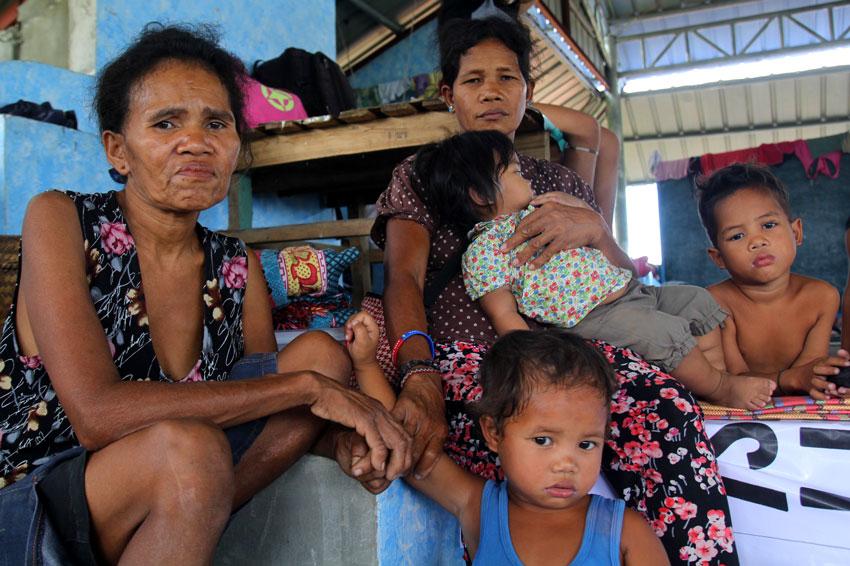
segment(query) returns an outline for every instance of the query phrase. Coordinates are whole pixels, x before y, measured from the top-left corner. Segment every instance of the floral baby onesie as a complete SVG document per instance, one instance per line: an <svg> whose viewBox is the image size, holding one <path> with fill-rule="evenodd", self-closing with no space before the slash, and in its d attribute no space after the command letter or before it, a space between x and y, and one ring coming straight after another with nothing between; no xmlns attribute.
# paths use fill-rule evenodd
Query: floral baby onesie
<svg viewBox="0 0 850 566"><path fill-rule="evenodd" d="M470 244L463 257L463 277L467 292L473 300L508 284L516 300L519 312L533 319L566 328L574 326L613 292L626 286L631 278L631 272L615 266L598 250L586 246L562 251L556 254L539 269L532 269L528 264L517 267L511 266L511 261L525 246L520 246L507 253L501 253L498 247L515 232L517 224L536 208L531 205L525 210L497 217L492 220L478 223L470 232Z"/></svg>

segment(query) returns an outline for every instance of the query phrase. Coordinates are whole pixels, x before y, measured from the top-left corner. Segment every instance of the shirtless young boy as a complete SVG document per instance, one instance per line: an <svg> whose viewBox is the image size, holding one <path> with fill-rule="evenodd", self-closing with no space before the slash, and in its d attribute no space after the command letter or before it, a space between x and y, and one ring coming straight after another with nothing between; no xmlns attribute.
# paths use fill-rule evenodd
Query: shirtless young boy
<svg viewBox="0 0 850 566"><path fill-rule="evenodd" d="M828 357L830 331L839 306L838 290L825 281L797 274L790 271L803 236L801 219L792 220L788 195L784 184L765 167L751 163L729 165L698 183L698 203L700 218L712 245L707 252L717 265L728 272L730 278L707 288L730 315L721 331L723 350L727 370L734 374L760 375L776 381L775 396L809 393L815 400L850 395L850 389L838 388L824 378L838 373L840 367L850 366L850 353L841 349L835 357Z"/></svg>

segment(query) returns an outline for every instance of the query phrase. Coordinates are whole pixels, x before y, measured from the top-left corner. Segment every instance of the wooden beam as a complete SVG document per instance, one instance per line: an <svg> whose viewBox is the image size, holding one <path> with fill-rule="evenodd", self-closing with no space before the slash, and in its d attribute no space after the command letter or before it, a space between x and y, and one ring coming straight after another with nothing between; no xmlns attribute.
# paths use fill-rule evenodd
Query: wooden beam
<svg viewBox="0 0 850 566"><path fill-rule="evenodd" d="M348 155L408 147L416 147L448 137L458 132L459 128L455 115L445 112L426 112L397 118L390 117L366 122L350 124L343 128L316 129L303 131L293 135L270 136L254 141L251 145L254 167L297 162L326 157L330 155Z"/></svg>
<svg viewBox="0 0 850 566"><path fill-rule="evenodd" d="M374 218L360 218L350 220L328 221L261 228L254 228L246 230L230 230L221 232L227 235L239 238L249 244L276 242L283 242L304 240L366 236L370 234Z"/></svg>

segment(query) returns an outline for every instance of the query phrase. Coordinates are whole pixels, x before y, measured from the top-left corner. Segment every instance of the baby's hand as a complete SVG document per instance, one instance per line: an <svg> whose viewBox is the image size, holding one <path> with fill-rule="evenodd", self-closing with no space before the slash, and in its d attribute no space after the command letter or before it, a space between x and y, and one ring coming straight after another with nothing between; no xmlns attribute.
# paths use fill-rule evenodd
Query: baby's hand
<svg viewBox="0 0 850 566"><path fill-rule="evenodd" d="M592 209L587 202L579 198L561 191L551 191L536 197L529 203L535 206L540 206L547 202L555 202L566 206L570 206L582 208Z"/></svg>
<svg viewBox="0 0 850 566"><path fill-rule="evenodd" d="M813 369L814 374L811 384L810 395L815 399L821 400L831 398L850 397L850 388L846 387L840 387L828 380L831 377L838 374L841 369L850 367L850 352L841 348L835 356L825 358L816 363Z"/></svg>
<svg viewBox="0 0 850 566"><path fill-rule="evenodd" d="M377 363L376 352L380 330L374 318L367 311L362 311L349 318L345 325L345 338L347 347L355 368Z"/></svg>

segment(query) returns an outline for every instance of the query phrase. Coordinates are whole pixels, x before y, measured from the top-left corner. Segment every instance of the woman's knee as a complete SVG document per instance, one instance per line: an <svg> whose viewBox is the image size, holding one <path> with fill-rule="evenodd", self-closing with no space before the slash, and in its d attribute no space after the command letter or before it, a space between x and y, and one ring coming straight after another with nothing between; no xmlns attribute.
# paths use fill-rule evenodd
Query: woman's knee
<svg viewBox="0 0 850 566"><path fill-rule="evenodd" d="M278 353L277 357L278 365L278 371L282 373L300 370L313 370L337 381L344 383L348 383L351 371L351 361L343 345L326 332L319 330L311 330L300 335Z"/></svg>
<svg viewBox="0 0 850 566"><path fill-rule="evenodd" d="M166 420L152 425L148 431L153 439L152 446L158 453L159 467L162 473L162 483L167 485L184 486L194 492L216 491L226 493L232 490L233 469L231 452L229 443L221 428L199 420L186 419L184 420Z"/></svg>

